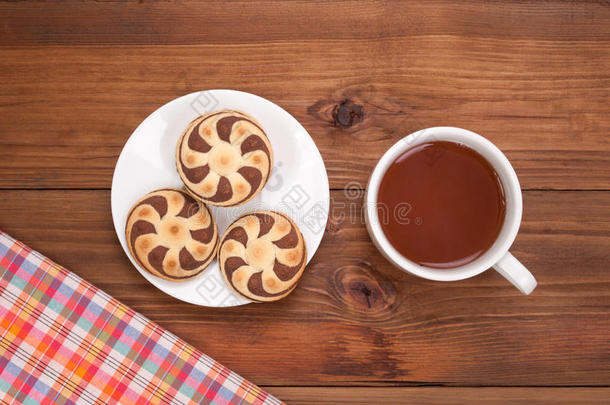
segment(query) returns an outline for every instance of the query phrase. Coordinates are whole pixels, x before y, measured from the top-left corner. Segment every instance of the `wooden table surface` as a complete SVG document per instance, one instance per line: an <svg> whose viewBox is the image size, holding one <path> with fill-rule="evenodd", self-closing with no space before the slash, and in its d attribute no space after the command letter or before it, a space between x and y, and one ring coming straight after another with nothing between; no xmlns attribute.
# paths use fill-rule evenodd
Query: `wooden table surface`
<svg viewBox="0 0 610 405"><path fill-rule="evenodd" d="M230 2L170 1L0 2L0 228L65 266L287 402L439 403L552 402L605 402L610 393L610 339L610 4L606 1L464 1L410 1ZM186 304L159 292L133 268L117 241L110 214L110 184L117 157L134 128L157 107L185 93L209 88L229 88L255 93L280 105L299 120L315 140L328 170L333 206L352 205L358 208L331 215L320 247L295 293L279 303L214 310ZM508 155L521 181L525 215L512 251L534 274L540 283L531 296L524 296L493 271L461 282L443 283L416 278L394 268L374 249L360 217L361 189L376 161L393 142L417 129L441 125L459 126L485 135Z"/></svg>

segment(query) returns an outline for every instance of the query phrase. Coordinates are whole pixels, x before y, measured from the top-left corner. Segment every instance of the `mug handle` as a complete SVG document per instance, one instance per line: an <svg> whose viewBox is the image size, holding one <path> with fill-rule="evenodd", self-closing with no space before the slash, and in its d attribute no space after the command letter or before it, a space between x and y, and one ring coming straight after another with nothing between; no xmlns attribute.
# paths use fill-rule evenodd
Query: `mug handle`
<svg viewBox="0 0 610 405"><path fill-rule="evenodd" d="M508 251L493 267L494 269L509 281L523 293L529 295L534 290L537 285L537 281L527 268L522 264Z"/></svg>

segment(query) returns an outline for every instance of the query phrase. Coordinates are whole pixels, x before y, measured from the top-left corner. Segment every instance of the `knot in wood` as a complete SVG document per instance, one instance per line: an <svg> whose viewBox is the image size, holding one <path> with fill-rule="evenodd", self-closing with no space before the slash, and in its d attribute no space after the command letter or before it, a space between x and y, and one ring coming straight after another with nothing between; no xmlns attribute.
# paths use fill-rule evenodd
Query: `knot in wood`
<svg viewBox="0 0 610 405"><path fill-rule="evenodd" d="M374 271L365 263L348 265L338 268L335 272L333 281L335 289L341 301L351 308L361 312L379 312L385 310L395 301L396 295L396 291L392 283L382 275Z"/></svg>
<svg viewBox="0 0 610 405"><path fill-rule="evenodd" d="M348 99L345 99L336 105L333 109L332 116L334 125L343 127L348 128L354 125L359 123L363 121L364 115L364 109L363 105L355 103Z"/></svg>

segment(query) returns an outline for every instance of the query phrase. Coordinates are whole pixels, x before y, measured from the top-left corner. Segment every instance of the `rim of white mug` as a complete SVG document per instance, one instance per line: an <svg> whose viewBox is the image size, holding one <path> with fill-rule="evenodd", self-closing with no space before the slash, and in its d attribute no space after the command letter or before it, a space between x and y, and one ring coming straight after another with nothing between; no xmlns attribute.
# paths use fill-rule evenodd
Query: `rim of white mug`
<svg viewBox="0 0 610 405"><path fill-rule="evenodd" d="M480 135L465 129L454 127L432 127L417 131L401 139L385 152L378 162L370 177L365 198L365 208L366 224L372 240L383 255L401 269L424 278L439 281L453 281L465 279L477 275L490 268L500 260L508 251L515 239L520 225L522 214L522 196L519 181L513 167L505 156L492 142ZM388 240L379 223L377 207L377 197L381 180L389 166L403 152L419 144L434 141L448 141L462 144L478 152L492 165L499 177L502 185L506 201L506 210L504 223L497 239L485 253L473 261L464 265L447 269L439 269L420 265L406 258L395 249Z"/></svg>

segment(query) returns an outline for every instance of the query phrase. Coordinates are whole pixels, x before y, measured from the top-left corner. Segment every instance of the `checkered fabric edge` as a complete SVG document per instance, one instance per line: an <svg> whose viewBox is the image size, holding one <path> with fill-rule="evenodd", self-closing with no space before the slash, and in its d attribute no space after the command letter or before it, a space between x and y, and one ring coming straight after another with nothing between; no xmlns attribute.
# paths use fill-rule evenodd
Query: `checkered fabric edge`
<svg viewBox="0 0 610 405"><path fill-rule="evenodd" d="M150 404L280 404L280 401L91 284L18 241L0 231L0 402L4 404Z"/></svg>

